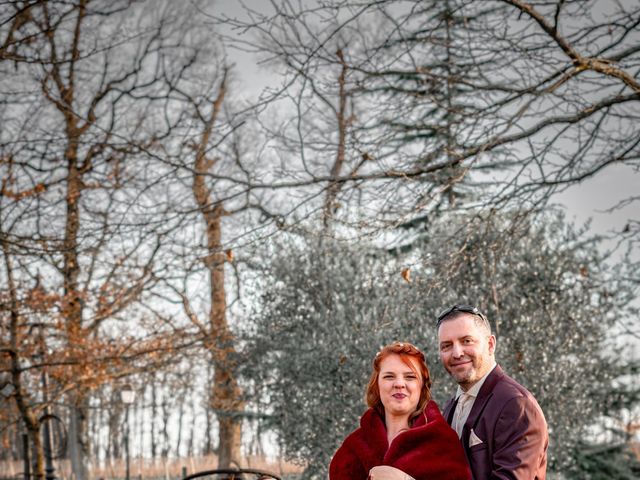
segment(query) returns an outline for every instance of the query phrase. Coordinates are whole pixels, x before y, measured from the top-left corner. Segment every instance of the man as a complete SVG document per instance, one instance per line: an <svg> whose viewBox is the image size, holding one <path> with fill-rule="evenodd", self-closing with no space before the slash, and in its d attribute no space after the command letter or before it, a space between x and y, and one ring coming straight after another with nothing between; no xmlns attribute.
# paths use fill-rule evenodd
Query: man
<svg viewBox="0 0 640 480"><path fill-rule="evenodd" d="M505 374L495 360L496 337L492 334L488 320L477 308L465 305L454 305L439 315L437 322L440 356L443 366L458 384L457 394L445 405L444 417L460 437L475 480L498 479L544 480L546 475L546 455L548 443L547 425L542 411L532 394L516 381Z"/></svg>

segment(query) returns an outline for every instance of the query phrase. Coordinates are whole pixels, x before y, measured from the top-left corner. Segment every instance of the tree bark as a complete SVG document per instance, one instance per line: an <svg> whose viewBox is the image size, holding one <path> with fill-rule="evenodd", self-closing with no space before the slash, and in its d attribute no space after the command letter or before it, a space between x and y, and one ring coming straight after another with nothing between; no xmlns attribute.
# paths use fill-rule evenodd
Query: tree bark
<svg viewBox="0 0 640 480"><path fill-rule="evenodd" d="M78 245L78 238L80 223L79 201L83 190L81 172L77 165L78 157L78 138L75 126L75 119L68 119L68 126L69 144L65 153L68 167L66 205L67 206L64 245L64 266L63 270L64 284L64 298L63 313L66 323L67 344L71 351L79 351L83 339L82 318L83 305L79 283L79 275L80 271ZM88 480L88 449L89 445L88 432L88 400L84 390L80 388L69 394L71 409L71 422L69 430L69 446L72 468L77 480Z"/></svg>
<svg viewBox="0 0 640 480"><path fill-rule="evenodd" d="M212 192L205 182L208 170L215 164L215 160L208 159L206 153L213 130L220 113L226 90L226 71L217 95L212 104L212 112L204 127L197 149L194 168L193 193L205 225L207 255L204 260L209 276L210 299L209 322L209 336L207 343L214 367L214 384L211 391L211 407L217 416L219 425L218 444L219 469L240 464L241 421L238 415L244 408L242 393L235 374L236 361L235 338L229 327L226 316L225 274L224 267L226 257L222 242L222 219L225 213L222 203L214 200Z"/></svg>
<svg viewBox="0 0 640 480"><path fill-rule="evenodd" d="M158 409L158 398L157 393L156 376L154 372L151 377L151 403L152 401L151 410L152 414L151 419L151 458L154 459L157 457L157 449L156 426L156 421Z"/></svg>
<svg viewBox="0 0 640 480"><path fill-rule="evenodd" d="M180 459L180 449L182 441L183 436L184 418L185 402L186 390L182 396L181 394L178 401L179 403L178 428L176 444L175 449L175 456Z"/></svg>

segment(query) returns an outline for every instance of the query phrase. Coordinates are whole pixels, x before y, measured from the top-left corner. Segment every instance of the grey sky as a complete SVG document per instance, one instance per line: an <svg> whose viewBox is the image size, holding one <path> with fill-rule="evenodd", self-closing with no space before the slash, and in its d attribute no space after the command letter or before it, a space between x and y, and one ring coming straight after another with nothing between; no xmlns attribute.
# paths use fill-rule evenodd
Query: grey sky
<svg viewBox="0 0 640 480"><path fill-rule="evenodd" d="M594 176L568 188L552 197L552 202L564 206L568 219L580 224L592 219L591 232L606 235L622 231L628 221L640 221L640 172L629 166L614 164L599 172ZM277 85L278 77L266 67L259 65L259 59L254 55L231 48L228 51L229 57L236 66L236 79L244 97L256 96L264 87ZM216 14L239 18L247 18L243 5L255 10L264 12L271 9L271 3L265 0L216 0L212 7ZM637 201L611 211L620 202L634 196L639 197ZM235 34L232 30L226 34Z"/></svg>

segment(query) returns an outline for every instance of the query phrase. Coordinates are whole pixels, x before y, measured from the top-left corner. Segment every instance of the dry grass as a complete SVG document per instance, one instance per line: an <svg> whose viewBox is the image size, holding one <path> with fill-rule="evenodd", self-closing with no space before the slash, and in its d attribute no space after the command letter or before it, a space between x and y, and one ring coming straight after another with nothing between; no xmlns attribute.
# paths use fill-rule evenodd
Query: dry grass
<svg viewBox="0 0 640 480"><path fill-rule="evenodd" d="M217 458L214 454L209 456L181 458L177 459L143 459L135 458L130 460L130 475L133 480L157 479L174 480L182 478L184 474L191 474L199 471L215 469L217 465ZM282 477L302 472L301 467L291 463L282 461L271 461L264 457L251 456L245 457L240 467L257 469L273 473ZM125 460L115 460L102 465L95 464L90 466L90 475L92 480L105 479L125 479ZM23 470L23 465L21 461L14 462L0 462L0 477L21 477ZM68 460L56 462L56 476L61 480L72 480L71 469Z"/></svg>

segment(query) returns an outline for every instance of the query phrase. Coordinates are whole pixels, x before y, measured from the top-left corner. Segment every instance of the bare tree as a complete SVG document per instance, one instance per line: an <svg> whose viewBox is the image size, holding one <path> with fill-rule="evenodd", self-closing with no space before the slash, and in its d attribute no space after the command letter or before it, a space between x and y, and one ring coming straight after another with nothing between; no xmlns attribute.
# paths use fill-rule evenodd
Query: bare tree
<svg viewBox="0 0 640 480"><path fill-rule="evenodd" d="M79 480L87 479L89 406L95 387L128 374L165 366L161 353L189 347L191 366L206 358L212 365L206 438L209 447L217 418L220 465L238 464L246 385L239 370L243 344L238 327L247 323L241 293L252 281L243 269L261 266L252 246L280 229L323 230L323 235L381 235L408 250L424 230L453 208L524 209L510 218L515 228L527 224L527 214L544 209L553 195L616 164L638 169L638 86L640 9L632 2L577 1L541 2L447 0L434 2L416 0L273 2L273 16L251 11L250 23L221 18L229 27L248 27L260 37L245 44L284 71L282 88L266 93L254 110L236 102L230 62L202 18L213 18L207 1L178 6L169 2L52 1L10 3L0 14L0 172L0 239L3 249L2 325L2 371L12 375L15 406L33 433L41 410L39 373L46 370L51 377L49 399L68 404L73 466ZM637 220L632 219L620 230L626 241L637 242ZM44 350L32 333L35 325L43 326ZM157 453L164 447L153 438L151 448ZM637 196L618 205L637 203ZM157 387L158 400L167 392Z"/></svg>
<svg viewBox="0 0 640 480"><path fill-rule="evenodd" d="M246 153L257 141L244 135L243 130L248 123L248 109L241 115L233 112L241 109L230 93L232 82L223 52L211 40L211 33L207 25L194 21L180 29L186 33L176 54L180 58L186 55L189 59L181 68L166 73L167 91L162 100L164 113L158 120L160 130L167 132L167 139L150 146L149 151L156 159L168 180L166 195L170 206L165 215L181 226L171 232L165 258L166 272L158 276L162 286L154 294L154 300L182 305L181 315L168 314L154 307L153 302L147 304L164 323L172 328L188 330L197 343L198 354L206 354L204 360L213 370L208 402L206 437L208 450L214 424L209 422L211 413L217 420L219 466L241 465L240 450L244 403L240 380L236 372L238 360L238 342L228 308L240 295L240 282L234 247L251 242L250 236L258 217L270 214L263 206L259 195L251 190L256 177L264 174L265 168L253 169L257 163L256 156L250 157ZM190 361L199 362L193 356Z"/></svg>
<svg viewBox="0 0 640 480"><path fill-rule="evenodd" d="M201 232L204 241L201 245L190 239L186 239L184 257L180 257L188 266L178 268L184 272L184 280L181 286L172 281L166 283L178 296L191 325L198 332L213 367L213 380L210 392L209 406L218 420L218 461L221 468L241 464L240 449L244 399L237 372L238 355L237 340L229 321L227 310L228 301L226 265L233 263L233 242L224 238L224 220L231 217L240 217L255 207L250 190L241 178L251 175L243 162L236 124L225 110L225 98L229 84L227 67L222 66L212 75L213 81L194 77L190 81L175 85L175 97L180 111L185 113L175 123L182 133L178 151L167 150L164 154L168 161L178 165L177 174L190 179L190 191L192 198L190 202L182 196L176 198L176 207L184 211L186 205L194 205L188 214L189 222L196 232ZM202 267L208 292L189 293L186 285L201 273ZM204 313L197 305L202 294ZM233 227L229 225L232 240L234 232ZM195 90L191 82L199 86Z"/></svg>
<svg viewBox="0 0 640 480"><path fill-rule="evenodd" d="M241 46L276 64L285 75L283 88L273 92L275 99L292 98L296 116L279 131L283 152L302 163L288 184L325 186L328 200L335 196L335 185L342 185L336 202L342 205L342 220L361 228L366 221L375 228L425 220L452 206L466 208L482 204L497 208L542 208L554 195L615 165L637 170L639 132L637 126L639 45L638 28L640 13L636 2L576 1L543 2L450 0L443 2L387 0L372 2L276 2L272 14L249 11L249 20L219 19L254 32L259 40L241 39ZM329 111L339 111L341 82L331 72L347 71L350 110L346 124L348 142L338 164L324 152L340 151L343 137L330 135L336 124ZM631 219L619 232L632 236L637 224ZM346 165L335 176L337 164ZM325 104L325 112L316 107Z"/></svg>
<svg viewBox="0 0 640 480"><path fill-rule="evenodd" d="M156 281L157 258L164 235L180 222L154 221L162 214L163 169L151 169L147 148L167 135L152 124L157 98L166 88L167 71L179 66L164 63L168 52L179 48L180 18L176 10L122 1L107 4L82 0L78 2L15 2L3 10L0 105L4 128L0 134L2 241L6 268L2 279L14 279L14 306L3 311L18 328L4 349L13 357L14 386L21 387L19 373L47 366L51 377L51 400L65 400L68 407L69 453L77 479L88 479L89 435L89 405L92 389L101 383L134 372L149 353L150 362L158 362L158 354L174 347L175 328L166 333L137 310ZM27 301L34 302L34 292L39 292L47 343L46 358L26 368L23 363L34 355L20 342L28 339L34 322ZM37 428L26 405L22 416L34 433ZM140 332L134 335L130 324L136 320Z"/></svg>

